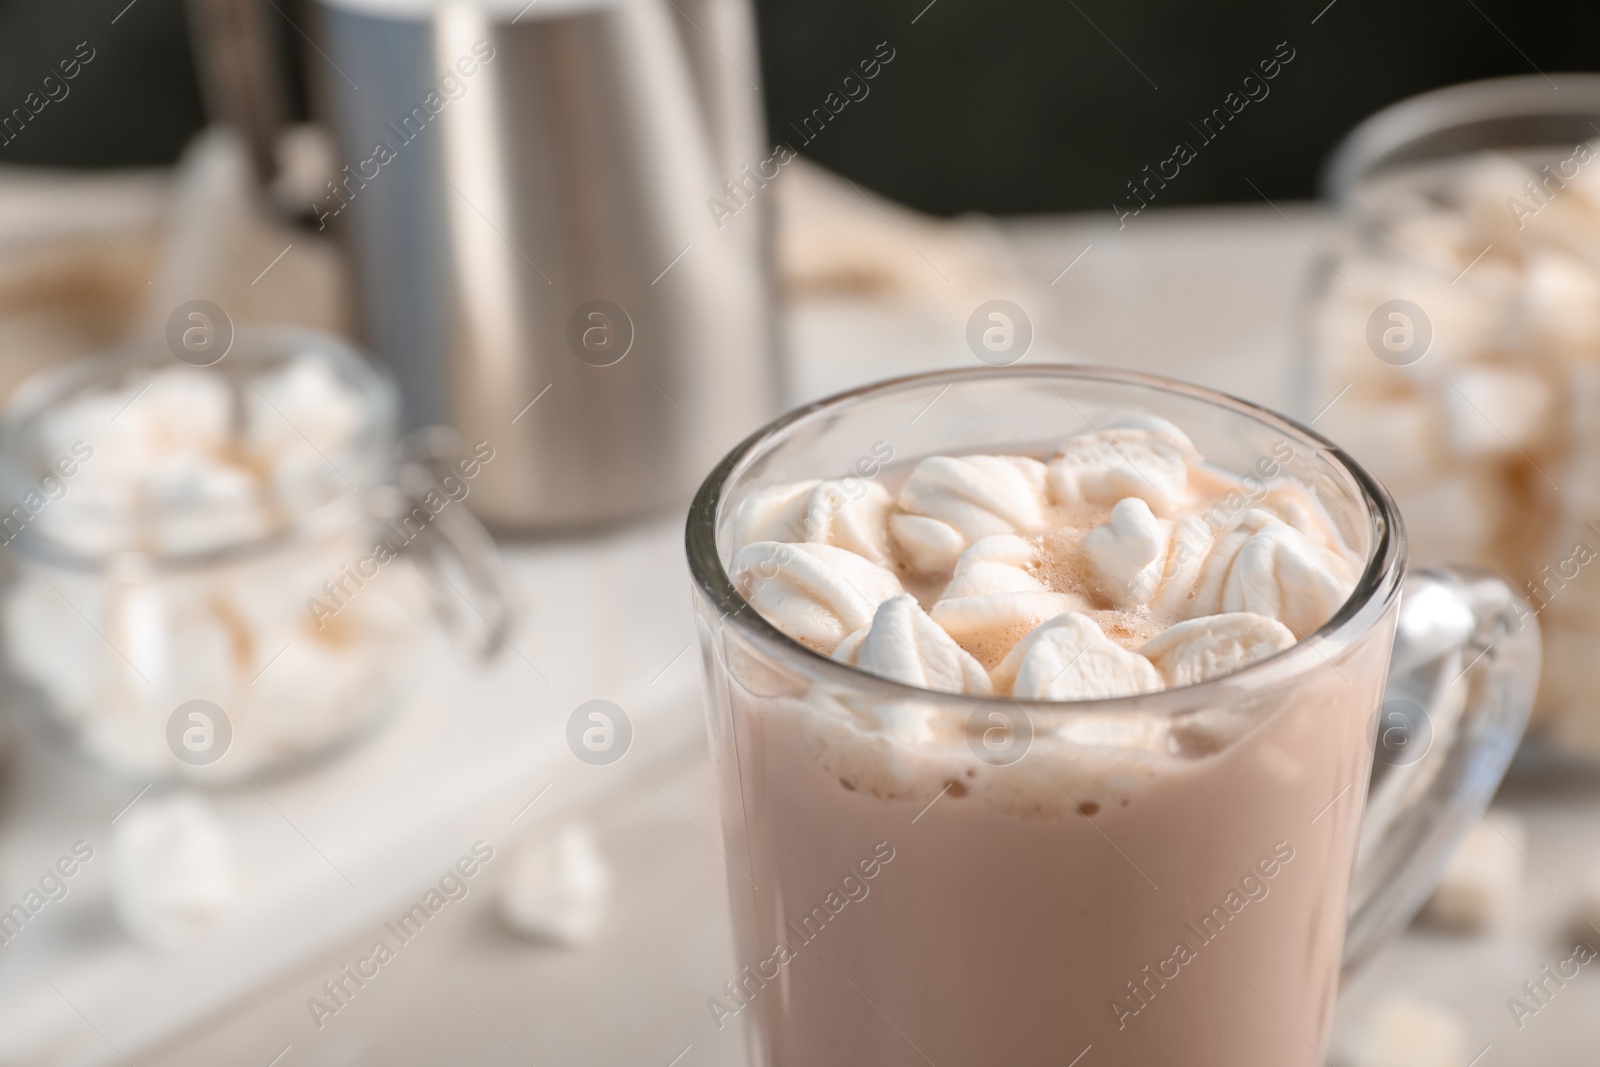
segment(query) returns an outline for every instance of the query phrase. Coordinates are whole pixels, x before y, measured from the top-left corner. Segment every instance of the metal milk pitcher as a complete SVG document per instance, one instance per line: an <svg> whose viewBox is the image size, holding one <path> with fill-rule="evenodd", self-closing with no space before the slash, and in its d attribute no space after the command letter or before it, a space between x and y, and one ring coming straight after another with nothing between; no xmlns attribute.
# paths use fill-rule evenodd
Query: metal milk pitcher
<svg viewBox="0 0 1600 1067"><path fill-rule="evenodd" d="M772 415L778 400L767 223L771 193L750 169L765 158L753 21L746 0L546 0L464 3L433 0L319 0L315 31L320 99L334 129L340 170L315 212L318 226L343 226L354 257L367 340L399 377L407 424L447 423L470 445L484 440L493 450L469 502L482 518L501 529L536 530L603 522L682 502L723 453ZM738 214L711 211L711 201L726 201L730 181L742 192Z"/></svg>

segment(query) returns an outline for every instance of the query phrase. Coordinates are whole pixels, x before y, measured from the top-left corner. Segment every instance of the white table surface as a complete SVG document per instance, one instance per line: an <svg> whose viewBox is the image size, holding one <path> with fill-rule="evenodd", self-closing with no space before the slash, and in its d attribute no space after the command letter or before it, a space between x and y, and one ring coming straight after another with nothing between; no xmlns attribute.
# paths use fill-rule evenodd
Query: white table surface
<svg viewBox="0 0 1600 1067"><path fill-rule="evenodd" d="M703 1004L734 971L725 912L725 876L708 759L703 744L621 795L587 805L616 878L613 913L600 939L579 951L529 945L508 935L493 916L487 884L447 912L320 1031L305 1000L372 940L364 933L222 1008L181 1035L128 1058L143 1067L461 1064L728 1067L745 1063L739 1032L716 1032ZM1002 226L1032 282L1016 296L1038 330L1034 358L1070 355L1188 378L1292 411L1296 405L1293 312L1329 223L1314 207L1254 207L1147 213L1119 232L1111 215L1006 221ZM1600 792L1590 780L1563 780L1515 788L1507 802L1529 818L1533 833L1527 882L1536 907L1524 929L1495 939L1456 939L1415 931L1382 954L1347 990L1339 1024L1346 1031L1395 994L1448 1004L1462 1014L1478 1064L1535 1067L1599 1062L1600 972L1591 967L1519 1033L1512 1025L1504 1003L1542 965L1565 957L1557 934L1564 909L1588 868L1600 860ZM844 301L792 308L785 322L797 401L888 374L973 362L957 326ZM680 524L670 516L626 534L650 553L671 552ZM662 626L663 662L689 633L686 605L682 617ZM82 1041L105 1042L104 1061L122 1062L109 1048L119 1035L83 1018ZM671 712L690 725L701 714L690 683ZM549 831L555 808L518 824L523 835ZM664 588L686 580L681 566L653 578ZM699 668L691 653L670 669L691 674ZM1061 269L1092 245L1067 274Z"/></svg>

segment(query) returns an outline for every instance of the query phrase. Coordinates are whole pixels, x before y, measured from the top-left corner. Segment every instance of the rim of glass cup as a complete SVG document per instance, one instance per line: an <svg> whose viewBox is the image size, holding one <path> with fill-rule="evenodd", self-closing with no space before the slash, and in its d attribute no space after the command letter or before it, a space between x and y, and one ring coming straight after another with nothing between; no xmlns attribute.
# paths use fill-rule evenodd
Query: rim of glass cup
<svg viewBox="0 0 1600 1067"><path fill-rule="evenodd" d="M1552 91L1550 78L1535 74L1484 79L1443 87L1405 98L1366 117L1340 140L1324 167L1321 182L1322 195L1343 206L1363 180L1389 166L1457 156L1480 148L1450 142L1447 135L1481 127L1501 145L1545 146L1564 143L1540 131L1540 121L1600 119L1600 72L1570 72L1550 76L1561 79L1561 92ZM1404 151L1425 146L1430 139L1441 138L1436 153L1411 158ZM1511 140L1514 131L1526 131L1527 140Z"/></svg>
<svg viewBox="0 0 1600 1067"><path fill-rule="evenodd" d="M724 615L723 624L735 626L770 652L811 676L888 700L945 705L966 712L1000 700L1027 710L1030 714L1131 712L1176 714L1200 704L1216 704L1296 678L1330 662L1330 654L1349 646L1375 623L1398 596L1407 564L1404 525L1390 493L1335 443L1296 421L1254 403L1215 390L1159 376L1088 365L1040 363L1027 367L968 368L927 372L875 382L812 402L785 414L747 437L718 463L695 494L686 525L686 547L692 578L703 595ZM736 482L750 464L802 428L840 408L868 398L935 386L996 379L1029 377L1101 383L1165 391L1225 408L1312 447L1345 475L1365 503L1370 526L1370 545L1363 570L1349 598L1325 624L1282 652L1207 682L1126 697L1072 701L1035 701L991 694L956 694L914 687L861 671L815 651L777 629L737 593L716 544L718 512L728 486Z"/></svg>
<svg viewBox="0 0 1600 1067"><path fill-rule="evenodd" d="M364 517L365 509L354 505L384 479L361 483L360 464L356 464L358 483L258 536L194 552L145 552L127 549L91 555L66 547L30 523L9 543L27 558L71 570L94 572L107 570L115 560L132 556L158 571L180 571L246 561L296 544L344 531ZM345 340L321 330L295 326L238 327L223 373L233 373L241 364L266 367L311 350L330 361L339 377L356 389L362 405L361 424L342 452L328 459L342 473L355 457L381 450L380 462L388 464L399 408L397 393L392 383ZM33 443L39 417L74 394L147 369L154 371L178 364L162 343L140 338L72 363L44 371L21 384L0 412L0 511L34 488L33 473L21 466L24 449Z"/></svg>

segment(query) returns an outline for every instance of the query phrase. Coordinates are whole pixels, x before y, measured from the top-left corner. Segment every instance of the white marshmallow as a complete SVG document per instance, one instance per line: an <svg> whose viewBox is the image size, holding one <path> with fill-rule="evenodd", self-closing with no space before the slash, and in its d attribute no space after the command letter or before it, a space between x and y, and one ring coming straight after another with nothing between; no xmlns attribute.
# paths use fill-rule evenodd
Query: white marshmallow
<svg viewBox="0 0 1600 1067"><path fill-rule="evenodd" d="M809 497L805 518L806 541L827 544L854 552L884 567L892 563L887 533L888 514L893 503L887 491L878 483L859 480L853 483L829 480L815 487Z"/></svg>
<svg viewBox="0 0 1600 1067"><path fill-rule="evenodd" d="M1074 611L1050 620L1033 630L1013 648L992 676L997 688L1021 699L1066 701L1120 697L1162 690L1163 682L1155 667L1145 657L1125 649L1105 635L1092 619Z"/></svg>
<svg viewBox="0 0 1600 1067"><path fill-rule="evenodd" d="M1354 586L1354 566L1343 557L1319 545L1265 510L1253 509L1215 541L1202 566L1193 597L1187 603L1184 614L1191 618L1223 612L1250 612L1279 620L1298 636L1307 636L1327 621L1348 598Z"/></svg>
<svg viewBox="0 0 1600 1067"><path fill-rule="evenodd" d="M789 636L822 653L830 655L846 635L870 625L879 604L903 591L897 578L887 570L854 553L827 545L806 543L794 544L766 541L743 546L733 557L732 578L741 595L766 619Z"/></svg>
<svg viewBox="0 0 1600 1067"><path fill-rule="evenodd" d="M1557 251L1533 250L1528 253L1523 293L1524 309L1535 343L1545 350L1552 349L1571 358L1589 358L1600 345L1600 272L1577 258Z"/></svg>
<svg viewBox="0 0 1600 1067"><path fill-rule="evenodd" d="M1037 527L1043 522L1045 467L1039 461L1023 456L972 455L959 457L933 456L920 461L901 490L897 512L890 519L890 535L913 569L927 574L952 569L961 551L982 537Z"/></svg>
<svg viewBox="0 0 1600 1067"><path fill-rule="evenodd" d="M798 542L805 540L805 515L811 492L822 482L816 479L767 485L750 493L741 503L732 526L733 544L740 548L760 541Z"/></svg>
<svg viewBox="0 0 1600 1067"><path fill-rule="evenodd" d="M1157 514L1170 516L1186 496L1189 464L1200 459L1191 441L1172 424L1153 416L1141 415L1114 420L1103 432L1084 433L1070 438L1048 462L1050 495L1066 506L1082 502L1109 506L1126 497L1139 497Z"/></svg>
<svg viewBox="0 0 1600 1067"><path fill-rule="evenodd" d="M1332 517L1315 493L1300 482L1278 480L1269 484L1257 506L1270 512L1285 523L1321 546L1332 549L1345 556L1353 555L1346 546Z"/></svg>
<svg viewBox="0 0 1600 1067"><path fill-rule="evenodd" d="M1500 810L1492 810L1487 817L1474 825L1448 865L1424 909L1424 916L1432 923L1455 931L1480 933L1512 926L1519 911L1528 840L1527 826L1520 818Z"/></svg>
<svg viewBox="0 0 1600 1067"><path fill-rule="evenodd" d="M194 795L145 799L128 810L119 820L112 833L114 907L124 929L138 942L157 950L172 951L193 943L223 914L235 896L237 878L226 830L210 806Z"/></svg>
<svg viewBox="0 0 1600 1067"><path fill-rule="evenodd" d="M850 550L884 567L891 563L887 534L888 512L893 503L887 491L877 483L858 479L850 482L809 480L768 486L751 493L741 504L733 525L734 545L742 546L761 541L804 542L827 544Z"/></svg>
<svg viewBox="0 0 1600 1067"><path fill-rule="evenodd" d="M1459 457L1485 457L1511 454L1534 445L1544 434L1554 412L1555 395L1545 380L1534 374L1514 369L1478 365L1457 369L1440 388L1440 409L1443 416L1448 446Z"/></svg>
<svg viewBox="0 0 1600 1067"><path fill-rule="evenodd" d="M1139 497L1127 497L1114 506L1106 523L1088 532L1084 544L1084 552L1093 578L1099 590L1115 607L1125 610L1148 603L1159 588L1168 556L1174 524L1155 517L1147 503Z"/></svg>
<svg viewBox="0 0 1600 1067"><path fill-rule="evenodd" d="M1045 591L989 594L937 601L930 611L931 617L963 647L992 662L1026 634L1047 620L1067 612L1088 611L1090 606L1081 598L1072 594Z"/></svg>
<svg viewBox="0 0 1600 1067"><path fill-rule="evenodd" d="M1463 1025L1458 1015L1447 1008L1403 997L1386 999L1367 1024L1345 1059L1351 1067L1463 1067L1470 1057Z"/></svg>
<svg viewBox="0 0 1600 1067"><path fill-rule="evenodd" d="M1042 622L1069 611L1088 610L1088 605L1076 595L1053 592L1031 572L1039 556L1036 545L1012 533L984 537L967 548L956 562L955 573L931 612L932 618L966 650L983 649L990 662L1003 655L1009 646Z"/></svg>
<svg viewBox="0 0 1600 1067"><path fill-rule="evenodd" d="M574 948L596 938L603 927L609 903L612 880L610 869L591 829L583 823L567 823L554 839L520 851L498 895L499 912L507 927L528 938Z"/></svg>
<svg viewBox="0 0 1600 1067"><path fill-rule="evenodd" d="M244 398L249 417L249 440L252 447L264 451L306 446L328 456L352 440L362 415L357 395L342 381L326 359L310 354L301 354L275 373L264 376L245 387Z"/></svg>
<svg viewBox="0 0 1600 1067"><path fill-rule="evenodd" d="M911 596L902 594L880 604L870 627L846 637L835 650L833 658L869 673L908 685L944 692L988 694L993 689L985 669L925 612Z"/></svg>
<svg viewBox="0 0 1600 1067"><path fill-rule="evenodd" d="M970 596L1006 593L1047 591L1047 586L1033 575L1033 569L1038 563L1038 550L1035 544L1015 534L999 534L980 539L967 548L957 560L952 578L941 595L941 599L953 599Z"/></svg>
<svg viewBox="0 0 1600 1067"><path fill-rule="evenodd" d="M1288 628L1274 619L1250 613L1226 613L1188 620L1172 626L1142 646L1138 651L1155 664L1169 688L1191 685L1231 673L1292 646L1296 639Z"/></svg>

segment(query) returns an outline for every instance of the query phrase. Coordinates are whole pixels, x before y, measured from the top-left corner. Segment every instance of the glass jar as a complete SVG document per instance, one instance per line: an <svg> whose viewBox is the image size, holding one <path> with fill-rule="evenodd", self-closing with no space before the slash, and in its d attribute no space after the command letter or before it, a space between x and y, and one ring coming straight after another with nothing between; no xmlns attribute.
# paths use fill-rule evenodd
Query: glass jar
<svg viewBox="0 0 1600 1067"><path fill-rule="evenodd" d="M1600 144L1600 75L1560 74L1558 92L1543 75L1498 79L1432 91L1377 113L1351 132L1331 159L1325 185L1342 221L1336 251L1319 264L1306 326L1315 374L1307 414L1390 487L1406 517L1414 564L1454 560L1484 564L1510 576L1539 619L1547 653L1533 730L1569 750L1600 758L1600 659L1591 654L1600 637L1600 525Z"/></svg>
<svg viewBox="0 0 1600 1067"><path fill-rule="evenodd" d="M493 618L505 615L495 584L492 548L462 503L493 448L453 462L435 440L403 458L395 446L396 399L393 387L349 347L327 334L287 329L239 333L225 358L210 367L185 366L158 344L137 345L45 375L18 390L0 423L0 540L5 546L4 663L94 759L126 775L221 783L326 752L393 707L441 597L429 592L434 560L454 554Z"/></svg>

